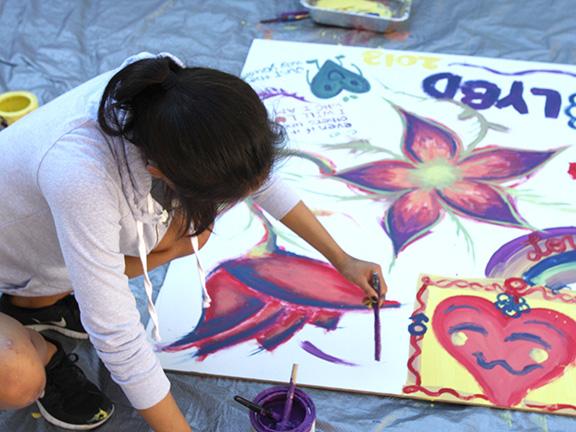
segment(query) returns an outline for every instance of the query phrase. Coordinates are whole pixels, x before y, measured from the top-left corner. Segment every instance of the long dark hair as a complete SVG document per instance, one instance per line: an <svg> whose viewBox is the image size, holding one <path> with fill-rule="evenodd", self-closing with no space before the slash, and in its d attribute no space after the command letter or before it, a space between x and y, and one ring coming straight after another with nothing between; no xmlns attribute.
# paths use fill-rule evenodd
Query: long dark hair
<svg viewBox="0 0 576 432"><path fill-rule="evenodd" d="M166 201L174 203L185 222L184 230L193 224L194 236L209 228L221 211L244 198L264 183L280 156L284 137L283 129L269 119L266 109L253 89L239 78L217 70L199 67L182 68L167 56L137 61L116 73L105 88L98 111L98 124L105 134L127 140L141 149L145 158L153 163L168 179L170 186L165 188Z"/></svg>

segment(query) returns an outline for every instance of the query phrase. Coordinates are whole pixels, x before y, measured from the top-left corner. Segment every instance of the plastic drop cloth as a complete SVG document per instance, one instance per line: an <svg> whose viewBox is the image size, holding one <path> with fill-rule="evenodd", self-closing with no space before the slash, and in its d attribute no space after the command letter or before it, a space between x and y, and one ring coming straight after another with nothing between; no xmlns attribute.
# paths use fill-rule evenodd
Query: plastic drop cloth
<svg viewBox="0 0 576 432"><path fill-rule="evenodd" d="M82 82L119 64L127 56L145 50L153 52L171 51L187 61L239 74L253 38L263 38L472 55L576 64L576 0L414 0L410 21L389 35L319 26L309 20L263 25L258 21L300 7L296 0L89 0L0 0L0 92L21 89L34 92L45 103ZM321 432L440 431L576 431L576 420L565 417L420 402L416 401L315 390L307 390L317 405L318 415L317 430ZM249 431L247 412L231 399L237 393L250 398L269 385L260 383L169 373L173 392L194 431ZM116 403L116 413L99 431L148 431L148 427L128 403L120 389L111 379L88 343L59 338L67 349L79 354L81 367ZM42 419L34 419L35 406L15 412L0 412L0 432L58 431ZM145 302L141 280L131 282L145 320ZM156 291L160 289L166 269L162 268L153 273Z"/></svg>

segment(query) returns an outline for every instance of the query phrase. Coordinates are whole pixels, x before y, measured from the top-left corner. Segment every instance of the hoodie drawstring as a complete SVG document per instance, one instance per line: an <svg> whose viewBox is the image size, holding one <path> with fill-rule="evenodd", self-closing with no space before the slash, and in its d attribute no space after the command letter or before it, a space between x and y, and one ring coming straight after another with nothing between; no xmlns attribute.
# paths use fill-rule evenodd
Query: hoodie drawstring
<svg viewBox="0 0 576 432"><path fill-rule="evenodd" d="M191 243L195 258L196 258L197 267L202 288L203 308L208 308L211 303L211 299L208 293L206 286L206 274L203 266L200 260L199 255L199 245L198 238L195 236L191 238Z"/></svg>
<svg viewBox="0 0 576 432"><path fill-rule="evenodd" d="M151 281L148 274L146 245L144 238L144 229L143 222L136 221L138 241L138 248L139 256L143 270L144 282L144 286L147 297L147 307L153 326L152 333L153 339L157 342L161 341L158 316L153 300L153 289ZM203 308L209 307L211 303L211 299L207 291L206 284L206 273L198 255L199 245L197 237L191 237L191 244L196 260L200 281L202 288ZM153 214L154 210L154 202L150 194L147 196L148 213Z"/></svg>
<svg viewBox="0 0 576 432"><path fill-rule="evenodd" d="M147 297L147 309L153 324L153 337L155 341L160 342L161 340L159 329L158 316L152 299L153 291L152 284L148 274L147 261L146 244L145 246L143 224L141 221L137 221L138 249L140 259L143 270L144 282L144 286Z"/></svg>

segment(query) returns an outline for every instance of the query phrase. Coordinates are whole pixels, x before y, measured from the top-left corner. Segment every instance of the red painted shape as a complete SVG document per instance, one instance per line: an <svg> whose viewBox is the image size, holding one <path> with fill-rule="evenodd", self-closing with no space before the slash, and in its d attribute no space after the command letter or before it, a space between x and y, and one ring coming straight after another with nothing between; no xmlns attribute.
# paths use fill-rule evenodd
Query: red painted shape
<svg viewBox="0 0 576 432"><path fill-rule="evenodd" d="M252 296L252 292L240 282L231 276L226 272L221 270L211 274L208 286L208 290L212 300L211 306L206 311L205 319L210 320L214 318L222 317L239 311L246 306L247 302Z"/></svg>
<svg viewBox="0 0 576 432"><path fill-rule="evenodd" d="M337 311L331 310L319 309L315 311L310 319L310 323L318 327L324 328L328 330L335 330L341 316L341 314Z"/></svg>
<svg viewBox="0 0 576 432"><path fill-rule="evenodd" d="M196 356L201 360L216 352L250 340L257 341L261 349L271 351L288 340L308 323L329 330L335 330L340 317L347 311L369 311L362 303L364 296L362 289L345 279L337 270L325 263L283 251L277 251L256 257L245 257L225 262L211 272L207 280L207 289L212 301L197 327L179 340L161 349L170 352L198 348ZM400 303L387 300L383 307L397 307Z"/></svg>
<svg viewBox="0 0 576 432"><path fill-rule="evenodd" d="M572 178L576 180L576 162L573 162L569 164L569 167L568 172Z"/></svg>
<svg viewBox="0 0 576 432"><path fill-rule="evenodd" d="M520 403L529 391L540 387L560 377L568 366L573 365L576 359L576 322L566 315L549 309L533 309L517 318L510 318L504 315L489 301L480 297L463 295L447 298L439 304L432 319L432 326L435 334L443 348L468 370L483 389L487 398L496 405L504 407L512 407ZM549 357L539 364L529 355L533 349L544 349ZM462 346L452 344L451 332L461 331L468 337ZM456 330L460 326L466 326L470 329ZM479 352L484 361L478 361ZM535 341L543 341L546 347ZM471 329L482 329L482 333ZM504 362L510 370L503 366Z"/></svg>
<svg viewBox="0 0 576 432"><path fill-rule="evenodd" d="M505 280L504 284L504 288L507 293L512 296L517 304L521 296L522 297L529 286L522 278L512 277L514 278L509 278Z"/></svg>
<svg viewBox="0 0 576 432"><path fill-rule="evenodd" d="M548 238L543 241L540 235L536 231L528 236L528 243L533 247L526 254L527 259L534 262L538 262L544 258L556 253L563 253L569 250L576 250L576 243L573 235L566 235Z"/></svg>
<svg viewBox="0 0 576 432"><path fill-rule="evenodd" d="M363 309L362 300L366 295L362 289L349 281L333 267L326 263L302 256L286 253L280 254L274 253L261 257L236 260L226 268L234 270L240 266L237 278L249 284L243 277L244 269L250 269L258 276L258 280L272 288L279 298L283 297L292 303L308 306L314 302L319 302L328 307L357 307ZM254 283L250 285L253 289L260 290L258 284Z"/></svg>
<svg viewBox="0 0 576 432"><path fill-rule="evenodd" d="M261 347L270 351L274 349L279 345L285 342L292 337L294 333L302 329L307 322L309 312L302 308L301 308L290 311L292 312L285 314L278 319L274 325L258 334L256 339Z"/></svg>

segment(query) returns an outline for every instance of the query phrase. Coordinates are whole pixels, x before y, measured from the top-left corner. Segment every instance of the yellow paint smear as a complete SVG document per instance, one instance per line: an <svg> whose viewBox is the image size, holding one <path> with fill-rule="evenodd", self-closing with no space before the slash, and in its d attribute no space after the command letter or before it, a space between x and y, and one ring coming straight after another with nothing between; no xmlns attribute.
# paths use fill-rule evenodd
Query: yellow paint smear
<svg viewBox="0 0 576 432"><path fill-rule="evenodd" d="M316 7L320 8L346 12L350 12L360 14L376 14L384 18L389 18L392 16L392 12L390 8L381 2L372 0L318 0L315 4Z"/></svg>

